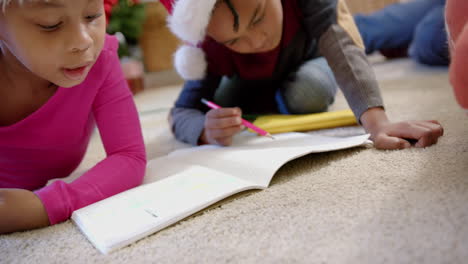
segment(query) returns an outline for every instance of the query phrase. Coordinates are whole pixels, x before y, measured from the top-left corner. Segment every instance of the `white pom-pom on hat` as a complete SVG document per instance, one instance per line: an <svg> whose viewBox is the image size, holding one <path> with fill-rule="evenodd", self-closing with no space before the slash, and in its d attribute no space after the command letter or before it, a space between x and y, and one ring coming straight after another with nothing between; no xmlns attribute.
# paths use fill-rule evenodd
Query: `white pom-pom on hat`
<svg viewBox="0 0 468 264"><path fill-rule="evenodd" d="M186 80L198 80L203 79L206 75L207 63L206 59L205 54L202 49L192 46L186 45L182 45L176 52L174 61L177 72Z"/></svg>
<svg viewBox="0 0 468 264"><path fill-rule="evenodd" d="M205 39L206 29L211 18L211 15L216 4L217 0L176 0L173 4L172 14L168 18L169 29L184 41L193 44L197 44Z"/></svg>
<svg viewBox="0 0 468 264"><path fill-rule="evenodd" d="M199 80L204 78L206 74L207 64L204 52L200 48L194 47L205 40L206 32L213 10L215 7L217 0L160 0L171 15L168 18L168 26L173 33L189 45L184 45L177 50L175 54L175 67L178 73L186 80Z"/></svg>

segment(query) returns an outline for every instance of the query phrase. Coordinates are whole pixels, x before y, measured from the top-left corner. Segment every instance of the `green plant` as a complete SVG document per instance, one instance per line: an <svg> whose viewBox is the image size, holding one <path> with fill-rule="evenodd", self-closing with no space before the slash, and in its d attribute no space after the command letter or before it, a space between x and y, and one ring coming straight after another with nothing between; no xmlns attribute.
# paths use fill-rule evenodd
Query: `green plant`
<svg viewBox="0 0 468 264"><path fill-rule="evenodd" d="M138 44L138 40L143 30L142 28L145 18L145 5L135 0L119 0L117 5L113 6L112 9L107 30L108 34L115 34L119 31L125 38L125 43L120 43L119 50L119 56L121 57L130 55L129 46L133 46Z"/></svg>

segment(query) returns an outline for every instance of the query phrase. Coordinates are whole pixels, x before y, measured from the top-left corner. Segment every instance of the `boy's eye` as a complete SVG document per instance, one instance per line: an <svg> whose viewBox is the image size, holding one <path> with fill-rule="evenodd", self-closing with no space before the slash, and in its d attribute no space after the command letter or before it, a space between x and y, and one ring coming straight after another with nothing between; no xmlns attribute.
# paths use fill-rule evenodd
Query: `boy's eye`
<svg viewBox="0 0 468 264"><path fill-rule="evenodd" d="M255 26L262 22L264 18L264 16L261 17L253 22L252 25L253 26Z"/></svg>
<svg viewBox="0 0 468 264"><path fill-rule="evenodd" d="M63 22L60 22L54 25L44 25L38 24L38 26L42 29L46 31L53 31L59 28L62 23Z"/></svg>
<svg viewBox="0 0 468 264"><path fill-rule="evenodd" d="M253 21L251 25L252 27L256 26L262 22L264 20L265 16L265 11L260 17Z"/></svg>
<svg viewBox="0 0 468 264"><path fill-rule="evenodd" d="M238 41L238 39L235 39L231 41L227 43L225 43L229 46L234 46Z"/></svg>

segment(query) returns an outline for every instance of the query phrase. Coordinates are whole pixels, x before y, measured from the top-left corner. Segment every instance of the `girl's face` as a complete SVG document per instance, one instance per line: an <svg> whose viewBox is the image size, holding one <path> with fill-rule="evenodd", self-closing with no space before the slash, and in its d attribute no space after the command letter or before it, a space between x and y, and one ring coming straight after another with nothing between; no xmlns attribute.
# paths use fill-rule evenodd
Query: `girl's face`
<svg viewBox="0 0 468 264"><path fill-rule="evenodd" d="M238 23L236 27L235 18L232 11L224 1L221 1L214 11L207 30L209 36L219 43L238 53L258 53L270 51L278 46L281 41L283 25L283 14L281 0L230 0L233 6L238 15Z"/></svg>
<svg viewBox="0 0 468 264"><path fill-rule="evenodd" d="M104 43L106 25L102 0L51 0L47 1L37 0L31 1L27 0L21 5L13 1L7 7L4 13L0 12L0 44L2 60L6 63L6 67L14 67L11 65L18 65L37 76L62 87L70 87L80 84L85 78L102 50Z"/></svg>

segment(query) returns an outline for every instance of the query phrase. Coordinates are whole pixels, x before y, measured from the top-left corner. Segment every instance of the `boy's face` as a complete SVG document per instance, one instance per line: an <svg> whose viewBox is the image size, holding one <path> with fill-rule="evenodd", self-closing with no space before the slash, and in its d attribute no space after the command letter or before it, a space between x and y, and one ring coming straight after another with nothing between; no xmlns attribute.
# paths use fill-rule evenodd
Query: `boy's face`
<svg viewBox="0 0 468 264"><path fill-rule="evenodd" d="M278 46L281 41L283 26L283 14L281 0L230 0L234 8L238 15L238 24L236 29L235 18L232 11L227 4L223 0L215 9L207 29L209 36L219 43L223 44L230 49L239 53L258 53L270 51Z"/></svg>
<svg viewBox="0 0 468 264"><path fill-rule="evenodd" d="M102 50L104 43L106 25L102 0L50 0L46 2L41 0L26 1L21 5L13 1L6 9L4 13L0 13L0 43L4 60L9 65L22 67L39 77L62 87L70 87L80 84L85 78Z"/></svg>

